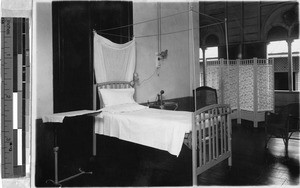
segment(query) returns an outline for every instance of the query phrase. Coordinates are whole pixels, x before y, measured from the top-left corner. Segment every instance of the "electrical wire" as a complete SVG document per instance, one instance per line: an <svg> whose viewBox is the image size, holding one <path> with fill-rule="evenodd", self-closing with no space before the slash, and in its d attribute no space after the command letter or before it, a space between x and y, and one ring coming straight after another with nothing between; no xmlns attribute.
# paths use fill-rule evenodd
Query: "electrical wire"
<svg viewBox="0 0 300 188"><path fill-rule="evenodd" d="M147 78L143 80L138 84L141 85L145 82L149 80L154 76L157 71L157 67L154 72Z"/></svg>
<svg viewBox="0 0 300 188"><path fill-rule="evenodd" d="M100 32L114 30L119 29L127 27L141 24L154 21L167 18L170 17L171 17L181 14L186 13L191 11L198 14L203 15L208 17L222 22L223 23L224 21L220 19L213 17L203 13L201 13L192 9L184 11L178 13L165 16L159 18L151 19L139 22L133 23L134 24L129 24L121 26L109 28L107 29L97 30L95 31Z"/></svg>
<svg viewBox="0 0 300 188"><path fill-rule="evenodd" d="M173 14L159 18L151 19L144 21L138 22L131 24L121 26L115 27L110 28L101 30L95 30L100 32L114 30L123 28L135 25L137 25L149 22L155 21L159 19L162 19L175 16L181 14L191 11L189 10L185 11L184 11L174 14Z"/></svg>
<svg viewBox="0 0 300 188"><path fill-rule="evenodd" d="M205 27L209 27L215 25L226 23L223 21L221 22L219 22L215 23L202 26L198 27L200 29ZM196 27L196 29L197 29L197 28Z"/></svg>
<svg viewBox="0 0 300 188"><path fill-rule="evenodd" d="M177 33L184 32L196 29L199 29L212 26L215 25L222 24L226 22L217 22L219 23L215 23L206 25L199 27L198 27L191 29L186 29L172 32L164 33L159 34L161 35L167 35ZM108 35L120 37L128 38L128 36L115 34L108 33L104 32L99 32L106 35ZM130 37L133 38L138 38L151 37L159 35L157 34L149 34L151 35L146 35L136 36Z"/></svg>
<svg viewBox="0 0 300 188"><path fill-rule="evenodd" d="M195 29L199 29L216 25L220 24L225 23L225 22L219 19L208 15L203 13L198 12L192 9L188 9L190 10L180 12L175 14L173 14L166 16L148 20L135 23L112 28L100 30L93 30L97 32L97 33L101 33L107 35L119 37L128 38L128 36L121 35L108 33L103 31L107 31L114 30L131 26L145 23L158 20L159 21L162 19L175 16L181 14L189 12L191 12L199 14L204 15L213 19L221 21L219 22L202 26L196 28L192 28ZM162 33L139 36L135 36L129 38L134 38L138 38L151 37L161 35L166 35L183 32L191 30L193 29L184 29L185 30L173 31L175 32Z"/></svg>
<svg viewBox="0 0 300 188"><path fill-rule="evenodd" d="M193 12L207 17L220 21L224 21L222 20L209 15L202 13L199 12L194 10L190 10L193 11Z"/></svg>

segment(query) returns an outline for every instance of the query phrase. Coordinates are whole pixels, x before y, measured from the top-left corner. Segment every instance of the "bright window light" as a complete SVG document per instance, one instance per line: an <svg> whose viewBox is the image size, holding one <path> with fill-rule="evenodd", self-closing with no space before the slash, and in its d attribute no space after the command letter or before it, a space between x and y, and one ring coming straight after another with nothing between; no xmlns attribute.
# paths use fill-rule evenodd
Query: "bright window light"
<svg viewBox="0 0 300 188"><path fill-rule="evenodd" d="M203 49L199 48L199 58L202 59L203 59L203 55L202 50Z"/></svg>
<svg viewBox="0 0 300 188"><path fill-rule="evenodd" d="M218 59L218 47L210 47L205 50L205 55L206 59ZM200 59L203 59L203 55L202 50L203 49L199 48L199 55Z"/></svg>
<svg viewBox="0 0 300 188"><path fill-rule="evenodd" d="M288 50L287 42L285 41L273 41L275 42L270 42L270 43L267 47L267 53L268 57L270 56L274 57L274 56L278 57L287 56Z"/></svg>
<svg viewBox="0 0 300 188"><path fill-rule="evenodd" d="M218 47L209 47L211 48L207 48L205 52L206 59L207 58L211 58L209 59L213 58L218 59Z"/></svg>
<svg viewBox="0 0 300 188"><path fill-rule="evenodd" d="M297 39L293 41L292 44L292 52L298 53L299 55L300 51L299 49L300 43L300 39Z"/></svg>

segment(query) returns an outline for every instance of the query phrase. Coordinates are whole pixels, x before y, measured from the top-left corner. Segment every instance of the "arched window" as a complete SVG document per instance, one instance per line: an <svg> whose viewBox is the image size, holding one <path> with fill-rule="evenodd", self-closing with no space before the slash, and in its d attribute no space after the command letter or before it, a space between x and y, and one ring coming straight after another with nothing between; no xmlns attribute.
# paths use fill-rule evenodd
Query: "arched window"
<svg viewBox="0 0 300 188"><path fill-rule="evenodd" d="M212 34L208 36L205 41L205 45L208 46L218 46L219 42L219 39L216 35Z"/></svg>
<svg viewBox="0 0 300 188"><path fill-rule="evenodd" d="M288 37L288 32L284 27L278 26L274 26L276 27L272 27L269 31L267 36L268 41L277 41L281 39L281 40L289 38Z"/></svg>
<svg viewBox="0 0 300 188"><path fill-rule="evenodd" d="M206 60L217 60L218 58L218 46L213 46L215 47L209 47L205 49L205 56ZM200 61L203 61L203 53L201 49L201 48L199 49Z"/></svg>
<svg viewBox="0 0 300 188"><path fill-rule="evenodd" d="M289 71L288 66L288 45L286 41L284 40L280 40L282 41L276 41L270 42L268 46L267 47L267 58L274 58L274 78L275 90L290 90L288 80ZM293 90L295 91L299 91L300 89L299 62L299 50L298 48L300 44L300 40L298 39L297 39L292 42L292 71L291 76L292 74Z"/></svg>

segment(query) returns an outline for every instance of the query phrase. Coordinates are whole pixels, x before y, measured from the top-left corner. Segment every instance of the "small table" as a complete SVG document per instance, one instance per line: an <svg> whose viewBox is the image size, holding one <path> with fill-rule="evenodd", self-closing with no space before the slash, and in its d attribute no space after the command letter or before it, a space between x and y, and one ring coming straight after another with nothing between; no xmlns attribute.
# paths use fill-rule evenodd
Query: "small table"
<svg viewBox="0 0 300 188"><path fill-rule="evenodd" d="M177 110L178 106L178 103L170 101L166 101L162 103L162 105L158 103L155 103L157 102L151 103L149 104L149 108L154 108L168 110L175 110L173 111Z"/></svg>
<svg viewBox="0 0 300 188"><path fill-rule="evenodd" d="M58 126L63 125L63 122L66 117L71 118L69 117L88 116L95 116L101 113L101 111L87 110L80 110L78 111L73 111L60 113L56 113L44 116L43 115L42 121L43 119L43 123L47 123L53 125L54 129L54 143L53 150L54 154L55 176L54 180L48 180L45 182L51 182L55 185L57 185L61 186L61 183L72 179L78 176L85 174L92 174L92 172L86 172L82 170L79 167L79 173L61 180L59 180L58 175L58 153L59 149L57 141L58 127Z"/></svg>

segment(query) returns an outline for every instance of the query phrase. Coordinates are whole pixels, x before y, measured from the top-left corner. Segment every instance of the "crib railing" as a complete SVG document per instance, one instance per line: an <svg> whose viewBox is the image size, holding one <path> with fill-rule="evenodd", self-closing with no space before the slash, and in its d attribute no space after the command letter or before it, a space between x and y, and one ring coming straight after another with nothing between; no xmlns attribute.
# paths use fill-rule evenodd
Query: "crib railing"
<svg viewBox="0 0 300 188"><path fill-rule="evenodd" d="M230 119L231 110L229 105L215 104L200 109L195 112L193 117L192 138L192 145L193 167L193 185L197 185L197 176L203 172L224 160L227 159L230 167L232 165L231 152L231 117Z"/></svg>

